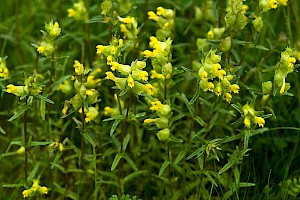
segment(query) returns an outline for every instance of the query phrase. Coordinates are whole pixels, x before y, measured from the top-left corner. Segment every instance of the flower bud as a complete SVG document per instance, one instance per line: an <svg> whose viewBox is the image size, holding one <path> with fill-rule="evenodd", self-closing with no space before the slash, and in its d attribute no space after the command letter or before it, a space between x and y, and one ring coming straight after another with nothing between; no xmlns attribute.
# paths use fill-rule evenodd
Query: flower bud
<svg viewBox="0 0 300 200"><path fill-rule="evenodd" d="M219 45L222 52L228 52L230 50L231 44L231 37L227 36L229 37L227 37L221 41L220 45Z"/></svg>
<svg viewBox="0 0 300 200"><path fill-rule="evenodd" d="M165 77L166 76L170 74L172 74L172 64L170 63L168 63L163 66L162 67L162 73Z"/></svg>
<svg viewBox="0 0 300 200"><path fill-rule="evenodd" d="M266 81L268 82L263 82L262 84L262 88L263 94L270 94L272 90L272 82L270 81Z"/></svg>
<svg viewBox="0 0 300 200"><path fill-rule="evenodd" d="M162 118L157 118L155 119L155 123L158 128L167 128L169 123L169 119L165 117L160 117Z"/></svg>
<svg viewBox="0 0 300 200"><path fill-rule="evenodd" d="M164 129L159 131L158 130L157 136L160 141L165 141L169 139L170 134L170 130L167 128Z"/></svg>

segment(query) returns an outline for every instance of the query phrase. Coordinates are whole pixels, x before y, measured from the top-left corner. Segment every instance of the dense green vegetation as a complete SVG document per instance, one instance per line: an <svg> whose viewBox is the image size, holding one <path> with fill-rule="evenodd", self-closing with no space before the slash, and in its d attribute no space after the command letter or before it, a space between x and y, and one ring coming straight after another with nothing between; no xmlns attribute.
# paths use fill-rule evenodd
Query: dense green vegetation
<svg viewBox="0 0 300 200"><path fill-rule="evenodd" d="M300 190L299 132L300 116L300 86L298 70L300 58L300 3L295 0L167 0L163 1L149 0L75 0L70 1L56 0L14 0L2 2L0 8L0 167L0 200L15 199L151 199L298 199Z"/></svg>

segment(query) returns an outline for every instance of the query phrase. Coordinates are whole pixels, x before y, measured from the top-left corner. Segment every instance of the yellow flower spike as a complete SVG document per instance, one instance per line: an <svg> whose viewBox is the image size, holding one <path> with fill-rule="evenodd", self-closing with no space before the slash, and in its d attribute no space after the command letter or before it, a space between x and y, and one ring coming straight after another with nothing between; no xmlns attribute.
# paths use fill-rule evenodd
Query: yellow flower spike
<svg viewBox="0 0 300 200"><path fill-rule="evenodd" d="M46 49L45 46L40 46L40 48L39 46L37 50L39 53L40 54L44 53Z"/></svg>
<svg viewBox="0 0 300 200"><path fill-rule="evenodd" d="M230 86L231 91L234 93L238 94L239 93L239 89L240 89L239 85L235 84L234 84Z"/></svg>
<svg viewBox="0 0 300 200"><path fill-rule="evenodd" d="M280 5L287 6L288 0L278 0L278 4Z"/></svg>
<svg viewBox="0 0 300 200"><path fill-rule="evenodd" d="M29 190L25 190L22 192L23 198L27 198L28 197L32 194L32 190L30 188Z"/></svg>
<svg viewBox="0 0 300 200"><path fill-rule="evenodd" d="M163 108L163 104L159 101L153 101L155 102L151 102L151 105L150 110L159 111Z"/></svg>
<svg viewBox="0 0 300 200"><path fill-rule="evenodd" d="M257 123L259 127L264 127L265 122L264 118L260 117L256 117L255 115L255 120L254 118L256 125Z"/></svg>
<svg viewBox="0 0 300 200"><path fill-rule="evenodd" d="M146 14L148 14L148 18L152 20L157 21L158 20L158 16L152 11L150 11Z"/></svg>
<svg viewBox="0 0 300 200"><path fill-rule="evenodd" d="M213 39L214 38L214 34L213 31L209 30L211 31L208 31L207 36L208 39Z"/></svg>
<svg viewBox="0 0 300 200"><path fill-rule="evenodd" d="M245 127L250 128L251 124L250 118L247 116L244 118L244 123Z"/></svg>
<svg viewBox="0 0 300 200"><path fill-rule="evenodd" d="M130 88L133 88L134 86L134 81L131 75L129 75L127 79L127 83Z"/></svg>
<svg viewBox="0 0 300 200"><path fill-rule="evenodd" d="M144 81L147 81L148 79L148 72L146 71L141 71L139 74L140 78Z"/></svg>
<svg viewBox="0 0 300 200"><path fill-rule="evenodd" d="M115 77L116 78L114 74L111 72L107 72L105 73L106 75L106 79L108 79L114 81L115 81Z"/></svg>
<svg viewBox="0 0 300 200"><path fill-rule="evenodd" d="M227 73L223 70L218 70L217 75L218 78L222 80L223 78L226 74Z"/></svg>
<svg viewBox="0 0 300 200"><path fill-rule="evenodd" d="M214 88L214 84L212 82L208 82L207 84L208 90L212 92Z"/></svg>
<svg viewBox="0 0 300 200"><path fill-rule="evenodd" d="M44 186L43 185L40 189L41 193L44 194L48 194L48 188Z"/></svg>
<svg viewBox="0 0 300 200"><path fill-rule="evenodd" d="M74 9L70 8L66 11L68 12L68 17L74 17L76 13L76 11Z"/></svg>
<svg viewBox="0 0 300 200"><path fill-rule="evenodd" d="M232 99L232 95L229 93L225 93L224 97L226 101L226 102L230 103L231 99Z"/></svg>
<svg viewBox="0 0 300 200"><path fill-rule="evenodd" d="M217 86L214 91L214 93L218 96L220 96L222 91L221 87L219 86Z"/></svg>
<svg viewBox="0 0 300 200"><path fill-rule="evenodd" d="M156 120L152 119L145 119L144 122L145 124L149 124L154 122Z"/></svg>
<svg viewBox="0 0 300 200"><path fill-rule="evenodd" d="M205 71L203 71L200 76L200 77L202 80L206 80L208 76L208 73Z"/></svg>
<svg viewBox="0 0 300 200"><path fill-rule="evenodd" d="M275 9L277 8L277 0L268 0L268 4L270 8Z"/></svg>
<svg viewBox="0 0 300 200"><path fill-rule="evenodd" d="M101 45L97 45L96 47L97 51L96 54L101 54L105 51L106 47L107 46Z"/></svg>
<svg viewBox="0 0 300 200"><path fill-rule="evenodd" d="M243 4L242 9L242 14L247 14L245 13L249 10L249 6L245 4Z"/></svg>
<svg viewBox="0 0 300 200"><path fill-rule="evenodd" d="M157 7L157 12L155 13L159 16L164 16L166 12L166 10L162 7Z"/></svg>
<svg viewBox="0 0 300 200"><path fill-rule="evenodd" d="M149 84L145 84L144 87L146 93L151 96L154 95L154 88L151 84L147 83Z"/></svg>
<svg viewBox="0 0 300 200"><path fill-rule="evenodd" d="M141 54L143 54L145 58L152 57L154 56L154 53L148 50L146 50Z"/></svg>

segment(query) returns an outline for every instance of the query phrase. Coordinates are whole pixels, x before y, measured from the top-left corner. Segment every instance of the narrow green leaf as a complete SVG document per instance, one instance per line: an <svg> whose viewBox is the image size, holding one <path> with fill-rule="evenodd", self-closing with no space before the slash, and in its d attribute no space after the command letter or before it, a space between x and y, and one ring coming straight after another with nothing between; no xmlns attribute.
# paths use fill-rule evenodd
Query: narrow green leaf
<svg viewBox="0 0 300 200"><path fill-rule="evenodd" d="M94 142L94 138L92 138L92 136L88 133L84 133L83 135L86 140L94 147L96 147L97 146L95 140Z"/></svg>
<svg viewBox="0 0 300 200"><path fill-rule="evenodd" d="M62 155L62 152L59 152L56 156L54 160L51 165L51 169L55 168L53 167L55 166Z"/></svg>
<svg viewBox="0 0 300 200"><path fill-rule="evenodd" d="M112 136L114 133L118 125L121 121L122 120L115 120L111 128L110 132L110 136Z"/></svg>
<svg viewBox="0 0 300 200"><path fill-rule="evenodd" d="M123 157L128 163L130 166L130 168L131 166L133 170L137 171L138 170L135 164L131 158L126 154L124 154Z"/></svg>
<svg viewBox="0 0 300 200"><path fill-rule="evenodd" d="M34 97L36 97L49 103L54 104L54 102L46 97L39 94L38 94Z"/></svg>
<svg viewBox="0 0 300 200"><path fill-rule="evenodd" d="M203 119L199 116L196 116L194 119L199 125L203 126L207 125L206 124Z"/></svg>
<svg viewBox="0 0 300 200"><path fill-rule="evenodd" d="M191 115L193 116L195 111L193 107L192 108L192 103L191 105L184 93L182 93L182 98L188 109Z"/></svg>
<svg viewBox="0 0 300 200"><path fill-rule="evenodd" d="M240 113L242 114L242 111L241 111L239 106L235 104L231 104L232 107Z"/></svg>
<svg viewBox="0 0 300 200"><path fill-rule="evenodd" d="M51 144L53 142L42 142L35 141L31 142L27 145L30 146L43 146Z"/></svg>
<svg viewBox="0 0 300 200"><path fill-rule="evenodd" d="M2 187L5 188L13 188L20 187L24 187L24 184L20 183L16 183L18 184L3 184Z"/></svg>
<svg viewBox="0 0 300 200"><path fill-rule="evenodd" d="M38 172L40 165L37 161L33 169L29 175L28 174L27 181L30 182L36 177L37 170Z"/></svg>
<svg viewBox="0 0 300 200"><path fill-rule="evenodd" d="M257 185L254 183L240 182L239 182L239 187L251 187Z"/></svg>
<svg viewBox="0 0 300 200"><path fill-rule="evenodd" d="M210 182L216 187L218 187L218 185L217 184L208 171L205 171L204 173Z"/></svg>
<svg viewBox="0 0 300 200"><path fill-rule="evenodd" d="M0 133L4 134L5 136L6 134L6 133L4 129L0 126Z"/></svg>
<svg viewBox="0 0 300 200"><path fill-rule="evenodd" d="M104 17L100 16L96 16L92 18L87 21L86 23L107 23Z"/></svg>
<svg viewBox="0 0 300 200"><path fill-rule="evenodd" d="M186 154L186 150L185 149L181 151L180 152L176 158L175 161L176 166L183 158L184 158Z"/></svg>
<svg viewBox="0 0 300 200"><path fill-rule="evenodd" d="M123 183L124 185L129 181L134 178L138 176L140 176L144 174L147 174L148 171L146 170L142 170L140 171L136 171L128 175L123 179Z"/></svg>
<svg viewBox="0 0 300 200"><path fill-rule="evenodd" d="M7 121L12 121L17 118L25 112L29 107L29 105L25 106L24 106L20 108L17 112L18 113L16 113Z"/></svg>
<svg viewBox="0 0 300 200"><path fill-rule="evenodd" d="M46 101L42 100L40 102L40 112L42 120L43 121L45 121L45 109L46 105L45 107L45 102Z"/></svg>
<svg viewBox="0 0 300 200"><path fill-rule="evenodd" d="M162 175L167 167L172 163L168 160L165 160L159 171L159 175L157 176L162 176Z"/></svg>
<svg viewBox="0 0 300 200"><path fill-rule="evenodd" d="M196 156L198 157L202 155L203 154L205 149L205 145L202 145L202 146L187 157L186 160L188 160Z"/></svg>
<svg viewBox="0 0 300 200"><path fill-rule="evenodd" d="M117 153L114 159L111 167L111 171L113 171L117 166L122 157L123 156L119 153Z"/></svg>
<svg viewBox="0 0 300 200"><path fill-rule="evenodd" d="M130 140L130 134L127 134L123 142L123 150L125 151Z"/></svg>

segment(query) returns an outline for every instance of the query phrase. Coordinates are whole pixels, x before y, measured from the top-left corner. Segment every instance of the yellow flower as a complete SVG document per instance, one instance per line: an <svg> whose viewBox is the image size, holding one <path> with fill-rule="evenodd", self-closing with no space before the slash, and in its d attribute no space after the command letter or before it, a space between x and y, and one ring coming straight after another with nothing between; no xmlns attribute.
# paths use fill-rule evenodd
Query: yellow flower
<svg viewBox="0 0 300 200"><path fill-rule="evenodd" d="M39 187L39 180L33 180L33 184L31 188L32 188L33 191L37 191Z"/></svg>
<svg viewBox="0 0 300 200"><path fill-rule="evenodd" d="M145 50L143 53L143 54L146 58L150 57L154 57L155 54L151 51L149 50Z"/></svg>
<svg viewBox="0 0 300 200"><path fill-rule="evenodd" d="M108 106L107 105L104 109L104 115L109 116L112 111L112 108Z"/></svg>
<svg viewBox="0 0 300 200"><path fill-rule="evenodd" d="M154 88L151 84L147 83L149 84L145 84L144 87L146 93L151 96L154 95Z"/></svg>
<svg viewBox="0 0 300 200"><path fill-rule="evenodd" d="M280 90L280 94L283 94L285 91L285 87L286 83L285 82L285 78L283 76L283 82Z"/></svg>
<svg viewBox="0 0 300 200"><path fill-rule="evenodd" d="M98 116L98 110L97 109L93 107L89 107L88 110L88 112L86 114L85 120L87 123L94 119Z"/></svg>
<svg viewBox="0 0 300 200"><path fill-rule="evenodd" d="M159 43L158 39L156 37L152 36L151 35L149 45L152 49L155 45L158 45Z"/></svg>
<svg viewBox="0 0 300 200"><path fill-rule="evenodd" d="M251 122L249 117L247 115L244 119L244 124L248 129L251 125Z"/></svg>
<svg viewBox="0 0 300 200"><path fill-rule="evenodd" d="M1 69L0 67L0 77L7 78L9 74L9 70L7 68Z"/></svg>
<svg viewBox="0 0 300 200"><path fill-rule="evenodd" d="M169 22L166 22L163 27L163 29L168 29L169 27Z"/></svg>
<svg viewBox="0 0 300 200"><path fill-rule="evenodd" d="M107 57L107 65L111 65L112 61L113 61L113 57L110 55L108 56Z"/></svg>
<svg viewBox="0 0 300 200"><path fill-rule="evenodd" d="M61 31L61 28L59 28L59 23L57 22L55 22L53 26L51 26L50 32L50 36L54 37L58 37L56 36L60 35Z"/></svg>
<svg viewBox="0 0 300 200"><path fill-rule="evenodd" d="M207 84L208 90L212 92L214 88L214 84L212 82L208 82Z"/></svg>
<svg viewBox="0 0 300 200"><path fill-rule="evenodd" d="M149 124L154 122L156 120L152 119L145 119L144 122L145 124Z"/></svg>
<svg viewBox="0 0 300 200"><path fill-rule="evenodd" d="M102 54L105 50L107 47L102 45L97 45L96 48L97 48L97 52L95 53L99 54Z"/></svg>
<svg viewBox="0 0 300 200"><path fill-rule="evenodd" d="M93 96L94 94L93 90L86 90L86 95L89 96Z"/></svg>
<svg viewBox="0 0 300 200"><path fill-rule="evenodd" d="M25 148L26 147L22 146L15 152L20 155L25 153Z"/></svg>
<svg viewBox="0 0 300 200"><path fill-rule="evenodd" d="M40 48L39 46L37 50L39 53L40 54L44 53L46 49L45 46L40 46Z"/></svg>
<svg viewBox="0 0 300 200"><path fill-rule="evenodd" d="M218 78L222 80L223 78L226 74L227 73L223 70L218 70L217 75Z"/></svg>
<svg viewBox="0 0 300 200"><path fill-rule="evenodd" d="M157 13L155 13L159 16L162 16L160 15L164 16L166 12L166 10L162 7L157 7Z"/></svg>
<svg viewBox="0 0 300 200"><path fill-rule="evenodd" d="M214 93L218 96L220 96L222 91L221 87L219 86L217 86L214 91Z"/></svg>
<svg viewBox="0 0 300 200"><path fill-rule="evenodd" d="M230 103L231 99L232 99L232 95L229 93L225 93L224 97L225 97L226 102Z"/></svg>
<svg viewBox="0 0 300 200"><path fill-rule="evenodd" d="M120 66L121 65L117 62L114 61L110 63L111 67L111 70L115 71L117 69L118 70Z"/></svg>
<svg viewBox="0 0 300 200"><path fill-rule="evenodd" d="M260 117L256 117L255 115L255 123L258 124L259 127L264 127L265 122L264 118Z"/></svg>
<svg viewBox="0 0 300 200"><path fill-rule="evenodd" d="M208 76L208 73L205 71L203 71L200 76L200 77L202 80L206 80Z"/></svg>
<svg viewBox="0 0 300 200"><path fill-rule="evenodd" d="M119 21L120 21L126 24L133 24L135 22L135 18L133 17L128 16L125 18L118 17Z"/></svg>
<svg viewBox="0 0 300 200"><path fill-rule="evenodd" d="M270 8L275 9L277 8L277 0L268 0L268 4Z"/></svg>
<svg viewBox="0 0 300 200"><path fill-rule="evenodd" d="M131 88L135 87L134 86L134 81L131 75L129 75L127 81L128 86Z"/></svg>
<svg viewBox="0 0 300 200"><path fill-rule="evenodd" d="M148 79L148 72L146 71L141 71L139 74L140 78L144 81L147 81Z"/></svg>
<svg viewBox="0 0 300 200"><path fill-rule="evenodd" d="M43 186L39 188L41 189L40 190L42 194L48 194L48 188L44 186Z"/></svg>
<svg viewBox="0 0 300 200"><path fill-rule="evenodd" d="M161 111L163 107L163 104L159 101L153 101L155 102L151 102L151 105L150 110L159 111Z"/></svg>
<svg viewBox="0 0 300 200"><path fill-rule="evenodd" d="M25 198L29 197L32 193L31 189L29 190L25 190L22 192L23 198Z"/></svg>
<svg viewBox="0 0 300 200"><path fill-rule="evenodd" d="M214 34L213 31L209 30L211 31L208 31L207 36L208 39L213 39L214 38Z"/></svg>
<svg viewBox="0 0 300 200"><path fill-rule="evenodd" d="M70 8L66 11L68 12L68 17L74 17L76 13L76 11L74 9Z"/></svg>
<svg viewBox="0 0 300 200"><path fill-rule="evenodd" d="M73 66L75 69L75 73L78 75L83 75L85 70L83 65L77 60L75 60Z"/></svg>
<svg viewBox="0 0 300 200"><path fill-rule="evenodd" d="M245 4L243 4L242 9L242 14L246 14L246 13L249 8L249 6Z"/></svg>
<svg viewBox="0 0 300 200"><path fill-rule="evenodd" d="M150 11L146 14L148 14L148 18L152 20L157 21L158 20L158 16L152 11Z"/></svg>
<svg viewBox="0 0 300 200"><path fill-rule="evenodd" d="M6 92L11 93L15 92L17 89L17 87L11 84L7 85L7 87Z"/></svg>
<svg viewBox="0 0 300 200"><path fill-rule="evenodd" d="M231 91L235 93L239 93L239 89L240 89L239 85L235 84L234 84L230 86Z"/></svg>
<svg viewBox="0 0 300 200"><path fill-rule="evenodd" d="M114 81L116 77L114 75L112 72L106 72L105 75L106 73L106 78L110 80L113 80Z"/></svg>

